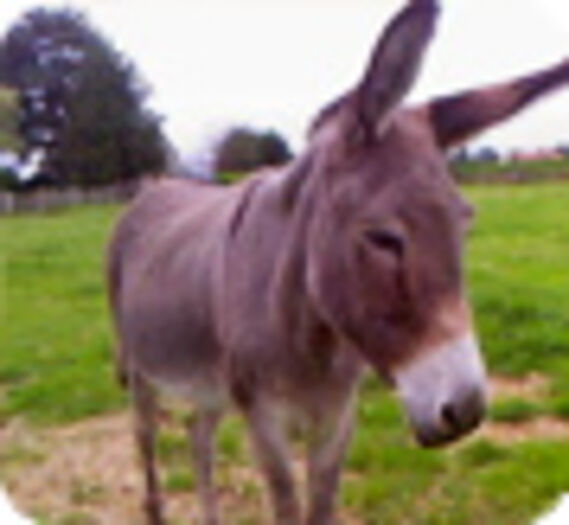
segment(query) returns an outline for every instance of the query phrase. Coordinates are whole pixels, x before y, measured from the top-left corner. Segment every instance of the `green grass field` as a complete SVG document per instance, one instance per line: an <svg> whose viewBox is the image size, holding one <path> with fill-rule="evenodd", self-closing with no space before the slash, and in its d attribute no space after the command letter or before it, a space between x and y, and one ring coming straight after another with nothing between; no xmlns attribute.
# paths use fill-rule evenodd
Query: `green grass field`
<svg viewBox="0 0 569 525"><path fill-rule="evenodd" d="M18 416L40 428L58 427L100 413L115 411L125 406L124 396L115 385L110 356L111 338L102 286L103 243L119 211L117 207L87 207L43 216L23 216L0 219L0 312L2 316L0 343L0 427ZM470 288L485 354L493 374L519 376L538 371L551 380L545 394L537 399L502 399L491 409L491 420L520 424L545 415L569 419L569 185L560 185L475 187L464 190L478 208L476 224L470 238L467 256ZM373 378L365 382L359 408L359 426L348 459L342 494L343 506L365 524L524 524L553 502L561 492L569 491L569 442L547 436L506 445L487 437L476 438L442 451L423 451L414 446L397 401ZM251 459L242 447L242 424L230 418L219 438L223 462L247 465ZM179 468L180 439L165 434L160 441L163 458L177 467L168 476L167 485L172 492L193 485L192 476ZM259 495L250 490L253 501Z"/></svg>
<svg viewBox="0 0 569 525"><path fill-rule="evenodd" d="M521 180L526 182L545 183L557 180L566 180L569 176L569 159L567 156L557 159L551 159L520 161L519 162L513 161L500 162L494 161L471 161L454 163L453 167L453 171L458 180L465 182L476 182L499 183L513 174Z"/></svg>
<svg viewBox="0 0 569 525"><path fill-rule="evenodd" d="M114 385L109 351L111 342L102 287L102 266L104 242L118 209L105 207L87 207L80 209L48 215L10 217L0 219L0 238L3 271L2 300L3 317L0 344L0 382L2 389L0 400L0 418L22 413L38 422L63 422L114 408L121 404L122 399Z"/></svg>

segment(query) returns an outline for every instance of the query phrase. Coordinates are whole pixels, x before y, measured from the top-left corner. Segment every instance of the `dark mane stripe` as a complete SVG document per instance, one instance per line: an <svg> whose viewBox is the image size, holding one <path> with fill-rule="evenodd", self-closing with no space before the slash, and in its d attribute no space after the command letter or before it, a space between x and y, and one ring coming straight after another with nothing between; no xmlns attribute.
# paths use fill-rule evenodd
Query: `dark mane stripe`
<svg viewBox="0 0 569 525"><path fill-rule="evenodd" d="M249 181L247 187L245 188L238 204L231 219L229 227L229 232L231 237L235 237L244 219L247 209L248 209L254 194L261 182L260 177Z"/></svg>

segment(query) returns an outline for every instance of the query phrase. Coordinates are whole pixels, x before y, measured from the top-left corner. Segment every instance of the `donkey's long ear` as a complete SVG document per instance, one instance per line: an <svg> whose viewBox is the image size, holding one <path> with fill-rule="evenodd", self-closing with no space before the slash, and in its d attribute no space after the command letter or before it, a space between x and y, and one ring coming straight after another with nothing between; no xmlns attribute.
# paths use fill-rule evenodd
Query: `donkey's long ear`
<svg viewBox="0 0 569 525"><path fill-rule="evenodd" d="M438 144L443 148L451 147L460 143L491 126L510 117L531 103L565 84L569 84L569 60L555 66L528 76L499 85L434 100L426 107Z"/></svg>
<svg viewBox="0 0 569 525"><path fill-rule="evenodd" d="M375 130L377 126L386 121L392 110L397 107L412 86L419 71L427 46L433 35L438 11L436 0L411 0L408 5L392 20L374 50L368 67L354 94L358 116L364 123L368 130Z"/></svg>

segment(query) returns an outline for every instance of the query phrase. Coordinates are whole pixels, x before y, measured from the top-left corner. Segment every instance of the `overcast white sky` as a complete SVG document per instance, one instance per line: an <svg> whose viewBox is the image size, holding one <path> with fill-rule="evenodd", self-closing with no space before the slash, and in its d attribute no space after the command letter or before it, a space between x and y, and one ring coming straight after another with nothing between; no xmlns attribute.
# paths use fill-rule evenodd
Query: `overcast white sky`
<svg viewBox="0 0 569 525"><path fill-rule="evenodd" d="M167 118L167 132L182 151L191 150L215 130L229 123L248 123L261 127L272 126L282 131L298 148L308 119L319 107L351 85L359 76L374 42L389 17L404 4L403 0L289 0L281 2L265 0L68 0L65 4L86 10L95 24L127 55L132 58L154 89L152 105ZM569 3L565 0L441 0L443 10L438 34L421 79L411 96L413 101L507 78L549 65L569 55ZM569 88L565 94L554 96L511 123L485 135L479 142L509 148L516 146L535 147L569 141ZM62 1L0 0L0 31L4 31L25 9L37 5L63 5Z"/></svg>

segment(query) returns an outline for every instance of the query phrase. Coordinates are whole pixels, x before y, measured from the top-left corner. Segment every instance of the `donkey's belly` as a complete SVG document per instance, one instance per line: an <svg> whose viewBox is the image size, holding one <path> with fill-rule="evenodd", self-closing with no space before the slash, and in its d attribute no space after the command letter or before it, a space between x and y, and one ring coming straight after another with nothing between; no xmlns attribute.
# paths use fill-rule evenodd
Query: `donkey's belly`
<svg viewBox="0 0 569 525"><path fill-rule="evenodd" d="M222 409L229 404L229 393L226 387L226 383L220 375L219 370L213 367L198 367L189 374L183 377L166 373L162 374L157 374L150 371L142 372L147 381L151 384L160 392L169 397L191 402L194 405L204 409L213 410L218 410Z"/></svg>
<svg viewBox="0 0 569 525"><path fill-rule="evenodd" d="M149 296L133 294L132 300L123 307L121 318L121 331L123 335L123 346L128 364L145 377L162 391L206 405L219 404L224 396L221 360L221 350L215 341L211 328L205 320L199 305L184 304L179 297L173 298L167 292Z"/></svg>
<svg viewBox="0 0 569 525"><path fill-rule="evenodd" d="M219 353L218 349L206 343L202 337L189 337L184 344L179 345L177 339L166 333L148 335L133 351L128 358L137 371L159 390L167 395L185 399L204 407L214 408L225 404L227 396L223 373L219 363Z"/></svg>

